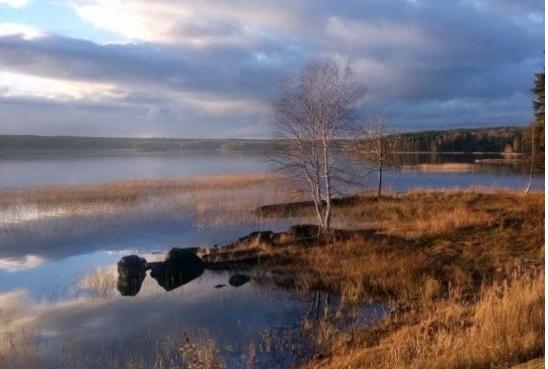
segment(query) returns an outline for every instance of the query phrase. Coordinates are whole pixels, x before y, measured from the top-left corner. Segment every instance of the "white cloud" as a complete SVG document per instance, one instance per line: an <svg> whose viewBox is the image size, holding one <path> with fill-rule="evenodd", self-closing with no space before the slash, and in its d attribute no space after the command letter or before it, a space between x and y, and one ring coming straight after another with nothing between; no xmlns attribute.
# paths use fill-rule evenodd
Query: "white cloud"
<svg viewBox="0 0 548 369"><path fill-rule="evenodd" d="M8 272L12 272L26 270L34 268L42 264L45 260L41 257L34 255L26 255L20 258L6 259L0 259L0 270L4 270Z"/></svg>
<svg viewBox="0 0 548 369"><path fill-rule="evenodd" d="M110 99L123 97L124 93L119 90L115 85L104 83L94 83L34 76L25 74L8 72L0 72L0 96L7 97L29 97L59 100L73 100L86 99L94 101L98 101L102 99Z"/></svg>
<svg viewBox="0 0 548 369"><path fill-rule="evenodd" d="M0 37L11 36L19 36L26 40L30 40L42 37L44 37L46 34L40 30L34 27L22 24L7 22L3 23L0 23Z"/></svg>
<svg viewBox="0 0 548 369"><path fill-rule="evenodd" d="M233 45L248 45L272 29L280 30L294 28L298 22L292 13L284 10L280 7L269 7L264 4L241 2L227 3L203 1L185 2L126 0L76 0L70 4L79 17L97 28L115 33L130 41L139 41L169 43L181 43L197 46L205 46L214 44Z"/></svg>
<svg viewBox="0 0 548 369"><path fill-rule="evenodd" d="M116 33L125 38L132 40L155 41L159 41L164 38L170 27L170 22L165 22L166 13L156 10L149 9L148 13L140 6L131 6L123 1L117 0L106 1L99 0L95 1L81 1L73 3L72 7L83 20L88 22L98 29L102 29Z"/></svg>
<svg viewBox="0 0 548 369"><path fill-rule="evenodd" d="M28 0L0 0L0 6L6 6L16 8L21 8L27 6L29 2Z"/></svg>

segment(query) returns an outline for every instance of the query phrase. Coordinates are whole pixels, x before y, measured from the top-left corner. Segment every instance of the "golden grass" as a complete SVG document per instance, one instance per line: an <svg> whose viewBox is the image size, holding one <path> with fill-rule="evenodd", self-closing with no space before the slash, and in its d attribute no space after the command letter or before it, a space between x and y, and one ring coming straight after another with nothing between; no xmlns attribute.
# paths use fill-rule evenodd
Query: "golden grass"
<svg viewBox="0 0 548 369"><path fill-rule="evenodd" d="M90 185L58 186L47 186L21 190L7 190L0 192L0 209L18 205L35 205L41 207L73 206L77 207L101 204L120 205L134 203L149 196L168 195L172 193L189 191L226 190L234 190L266 183L271 181L275 181L279 178L271 174L248 174L244 175L233 175L199 176L189 178L177 179L124 181Z"/></svg>
<svg viewBox="0 0 548 369"><path fill-rule="evenodd" d="M540 273L536 277L528 274L514 276L508 281L494 284L483 289L477 302L473 304L466 303L461 299L445 301L422 313L418 324L402 328L380 343L389 348L381 368L448 368L506 368L513 364L542 355L544 343L544 274Z"/></svg>
<svg viewBox="0 0 548 369"><path fill-rule="evenodd" d="M401 165L401 171L406 172L412 171L427 172L452 173L463 173L481 170L481 168L478 164L470 163L445 163L441 164L428 164L406 165Z"/></svg>
<svg viewBox="0 0 548 369"><path fill-rule="evenodd" d="M274 275L297 276L290 282L304 289L322 288L342 293L348 301L358 301L374 296L387 296L402 301L426 297L434 298L447 295L450 287L458 287L467 293L474 293L484 281L504 278L515 268L527 263L540 264L543 259L543 238L544 212L543 194L532 194L528 196L506 192L484 193L455 192L425 192L387 196L380 203L373 198L364 198L358 203L336 209L336 222L355 225L356 229L367 228L348 240L334 242L324 246L304 248L297 245L278 251L292 262L283 266L273 265Z"/></svg>
<svg viewBox="0 0 548 369"><path fill-rule="evenodd" d="M206 176L172 180L150 180L117 182L94 185L85 185L54 187L44 187L19 191L0 191L0 225L20 224L42 219L55 219L62 224L63 220L79 216L125 216L143 219L165 216L176 217L182 215L192 215L197 226L222 226L228 223L256 220L251 210L255 207L269 201L287 201L288 197L282 189L280 177L270 174L247 174L241 175ZM51 230L41 231L41 236Z"/></svg>
<svg viewBox="0 0 548 369"><path fill-rule="evenodd" d="M335 223L349 225L358 230L352 238L309 247L294 244L276 252L283 256L284 266L276 265L276 257L268 274L274 281L306 290L322 289L341 294L346 302L362 302L373 298L391 301L392 315L369 329L357 329L349 333L333 334L333 328L326 328L330 346L320 342L329 359L313 361L306 368L471 368L475 369L506 368L544 355L544 193L522 194L500 191L419 191L404 194L389 194L380 201L366 196L357 202L335 208Z"/></svg>
<svg viewBox="0 0 548 369"><path fill-rule="evenodd" d="M534 274L513 274L508 281L484 287L477 301L471 302L457 294L450 299L444 300L418 312L408 312L400 316L387 319L368 332L361 332L339 336L338 340L333 340L331 348L325 348L332 353L328 359L309 363L303 367L329 369L338 368L415 369L421 368L444 369L467 369L508 368L515 364L543 356L544 340L544 273Z"/></svg>
<svg viewBox="0 0 548 369"><path fill-rule="evenodd" d="M544 358L537 358L539 359L534 359L522 364L513 367L510 369L544 369L545 365Z"/></svg>

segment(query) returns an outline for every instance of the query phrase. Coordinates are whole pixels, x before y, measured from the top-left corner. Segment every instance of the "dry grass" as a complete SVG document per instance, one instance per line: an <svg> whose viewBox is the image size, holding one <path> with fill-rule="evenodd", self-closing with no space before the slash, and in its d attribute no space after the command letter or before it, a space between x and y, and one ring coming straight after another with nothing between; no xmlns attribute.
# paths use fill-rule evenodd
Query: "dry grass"
<svg viewBox="0 0 548 369"><path fill-rule="evenodd" d="M338 207L335 212L337 224L353 225L357 231L352 239L304 248L297 244L278 251L284 258L284 267L273 263L268 276L277 282L307 290L319 288L342 294L347 302L360 302L374 298L390 300L393 310L391 316L370 329L357 329L350 333L335 335L327 328L330 339L327 349L324 339L321 344L329 358L308 363L308 368L475 368L505 368L544 355L544 193L534 193L526 196L516 193L498 191L480 192L451 191L437 192L421 191L387 196L379 202L371 197L363 197L360 201ZM304 215L308 210L300 210Z"/></svg>
<svg viewBox="0 0 548 369"><path fill-rule="evenodd" d="M88 296L92 301L97 300L102 301L111 299L116 292L117 280L117 271L113 268L107 268L103 269L93 269L77 282L75 288L78 295Z"/></svg>
<svg viewBox="0 0 548 369"><path fill-rule="evenodd" d="M474 171L478 171L482 169L478 164L470 163L445 163L441 164L428 164L406 165L401 165L401 171L406 172L428 172L451 173L465 173Z"/></svg>
<svg viewBox="0 0 548 369"><path fill-rule="evenodd" d="M433 309L422 312L418 324L404 327L380 342L388 348L382 368L433 368L506 368L512 365L543 354L544 338L544 274L534 276L529 274L513 276L510 280L485 287L482 291L477 302L472 304L466 303L466 299L451 299L435 305Z"/></svg>
<svg viewBox="0 0 548 369"><path fill-rule="evenodd" d="M60 186L47 186L23 190L8 190L0 192L0 208L23 203L44 206L55 206L71 204L75 205L101 203L126 203L135 201L148 195L168 194L174 192L219 189L231 190L253 185L262 184L268 181L276 180L276 177L270 174L250 174L244 175L196 176L191 178L177 179L124 181L90 185Z"/></svg>
<svg viewBox="0 0 548 369"><path fill-rule="evenodd" d="M544 340L544 274L515 274L507 281L484 287L476 301L471 302L457 293L450 299L440 301L428 308L391 317L369 331L356 331L351 334L339 335L326 350L331 353L329 359L308 363L305 368L337 368L416 369L414 368L454 369L508 368L515 364L543 356Z"/></svg>
<svg viewBox="0 0 548 369"><path fill-rule="evenodd" d="M59 237L81 237L90 234L100 235L111 230L114 224L125 227L134 224L138 227L144 224L156 224L166 222L184 222L191 218L194 227L220 227L246 224L265 223L253 214L252 209L268 201L287 201L288 197L282 190L281 178L271 175L249 175L197 177L179 180L145 181L120 182L91 186L48 187L22 191L12 191L0 192L0 242L13 247L29 238L42 244L57 243Z"/></svg>

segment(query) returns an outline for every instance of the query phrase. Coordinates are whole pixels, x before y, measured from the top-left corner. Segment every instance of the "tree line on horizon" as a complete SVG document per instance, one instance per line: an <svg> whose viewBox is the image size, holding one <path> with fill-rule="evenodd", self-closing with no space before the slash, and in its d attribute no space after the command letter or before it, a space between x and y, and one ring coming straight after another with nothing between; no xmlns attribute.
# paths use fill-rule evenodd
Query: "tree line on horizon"
<svg viewBox="0 0 548 369"><path fill-rule="evenodd" d="M128 150L145 151L191 149L232 149L236 150L259 149L267 145L270 140L252 139L187 139L165 138L117 138L21 135L0 135L0 150ZM529 151L530 144L529 127L495 127L491 128L454 129L435 131L425 131L389 134L394 142L394 151L409 152L507 152L520 153ZM541 141L540 133L536 140ZM538 150L543 147L539 143Z"/></svg>
<svg viewBox="0 0 548 369"><path fill-rule="evenodd" d="M525 151L524 140L525 127L496 127L494 128L485 128L455 129L440 131L427 131L407 133L398 133L389 135L390 137L392 151L397 152L485 152L508 153L521 153Z"/></svg>

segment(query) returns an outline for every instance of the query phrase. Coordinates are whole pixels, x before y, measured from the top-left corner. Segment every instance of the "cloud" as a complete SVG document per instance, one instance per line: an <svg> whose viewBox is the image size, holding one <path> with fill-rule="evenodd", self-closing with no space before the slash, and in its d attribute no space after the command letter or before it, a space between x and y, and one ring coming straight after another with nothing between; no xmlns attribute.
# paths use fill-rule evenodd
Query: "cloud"
<svg viewBox="0 0 548 369"><path fill-rule="evenodd" d="M258 3L250 0L222 1L197 0L191 4L184 1L77 0L69 3L74 15L90 27L114 33L116 42L104 44L36 30L0 32L0 65L4 74L21 77L21 82L7 78L1 89L4 118L13 122L9 131L63 133L139 135L146 131L195 136L208 133L202 127L214 124L224 135L233 136L246 131L258 136L267 134L268 107L282 79L295 73L307 61L319 55L330 55L349 59L355 67L355 76L368 87L366 108L387 107L408 108L408 121L418 121L427 113L437 116L437 125L490 123L495 117L508 123L525 124L530 118L530 104L527 100L534 73L543 68L544 17L542 1L529 0L517 5L509 1L474 0L450 1L418 0L414 1L390 0L348 1L343 5L324 0L268 1ZM103 131L105 127L97 121L106 117L120 122L116 130ZM514 96L524 96L496 112L489 110L497 101L509 101ZM25 100L29 106L25 114L28 124L9 117L23 108ZM478 104L476 117L465 113L468 100ZM445 102L460 105L462 109L446 110ZM52 122L55 110L66 118ZM52 91L44 90L45 81L52 81ZM431 121L425 118L425 128L433 128ZM130 121L147 121L143 127ZM77 121L69 125L69 116Z"/></svg>
<svg viewBox="0 0 548 369"><path fill-rule="evenodd" d="M46 260L41 257L34 255L25 255L24 257L18 258L8 258L0 259L0 270L4 270L8 272L13 272L31 269L36 267L40 265Z"/></svg>
<svg viewBox="0 0 548 369"><path fill-rule="evenodd" d="M204 1L185 2L160 0L155 2L138 0L85 0L72 2L72 7L81 18L95 27L116 33L126 40L135 41L170 43L180 43L202 47L214 44L233 45L246 45L251 44L260 36L261 32L283 28L292 28L295 22L292 13L285 11L283 7L274 7L247 1L222 2Z"/></svg>
<svg viewBox="0 0 548 369"><path fill-rule="evenodd" d="M117 99L124 95L122 91L117 90L116 86L107 84L83 82L72 80L65 80L53 78L41 77L17 73L7 72L0 72L0 96L5 97L16 97L20 96L58 100L78 100L83 99L96 101L104 99Z"/></svg>
<svg viewBox="0 0 548 369"><path fill-rule="evenodd" d="M32 40L37 38L44 37L46 34L37 28L28 25L8 22L3 22L5 23L0 23L0 37L13 36L18 36L26 40Z"/></svg>
<svg viewBox="0 0 548 369"><path fill-rule="evenodd" d="M28 0L0 0L0 7L2 6L6 6L14 8L21 8L27 6L29 2Z"/></svg>

